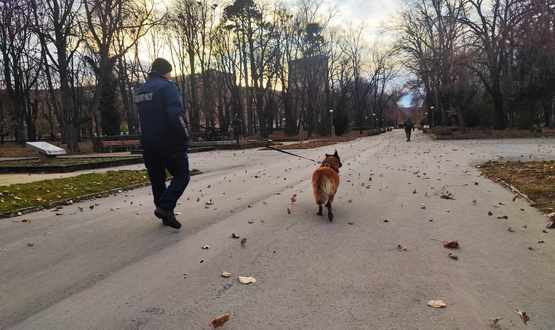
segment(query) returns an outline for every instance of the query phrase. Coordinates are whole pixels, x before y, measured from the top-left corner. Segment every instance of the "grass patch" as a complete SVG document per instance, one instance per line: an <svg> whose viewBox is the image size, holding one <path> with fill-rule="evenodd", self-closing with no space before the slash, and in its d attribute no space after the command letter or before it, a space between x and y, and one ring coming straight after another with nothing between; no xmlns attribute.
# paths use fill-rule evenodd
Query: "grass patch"
<svg viewBox="0 0 555 330"><path fill-rule="evenodd" d="M500 179L513 186L526 195L535 202L535 206L545 212L552 212L555 207L555 161L507 162L491 161L484 164L480 167L482 173L491 179L496 181Z"/></svg>
<svg viewBox="0 0 555 330"><path fill-rule="evenodd" d="M149 184L148 176L145 170L125 170L121 171L111 171L103 173L88 173L73 177L40 181L36 182L12 185L4 187L0 187L0 215L7 216L23 209L34 208L48 208L53 206L58 203L70 200L77 201L84 198L119 189L126 189L138 186ZM199 170L191 170L191 175L199 174Z"/></svg>
<svg viewBox="0 0 555 330"><path fill-rule="evenodd" d="M128 156L126 157L58 157L50 159L42 159L38 158L18 160L0 161L0 173L61 173L92 169L103 168L127 165L138 164L144 162L141 156Z"/></svg>
<svg viewBox="0 0 555 330"><path fill-rule="evenodd" d="M87 164L95 164L108 163L113 161L126 160L134 160L140 157L100 157L78 158L63 158L57 157L50 159L44 159L37 158L22 160L18 160L4 161L0 162L0 167L39 167L62 166L71 166Z"/></svg>
<svg viewBox="0 0 555 330"><path fill-rule="evenodd" d="M545 128L538 132L530 131L532 130L514 129L498 130L479 128L440 127L429 129L425 129L424 133L431 133L435 139L442 140L452 140L475 139L500 139L523 138L538 138L555 137L555 130Z"/></svg>

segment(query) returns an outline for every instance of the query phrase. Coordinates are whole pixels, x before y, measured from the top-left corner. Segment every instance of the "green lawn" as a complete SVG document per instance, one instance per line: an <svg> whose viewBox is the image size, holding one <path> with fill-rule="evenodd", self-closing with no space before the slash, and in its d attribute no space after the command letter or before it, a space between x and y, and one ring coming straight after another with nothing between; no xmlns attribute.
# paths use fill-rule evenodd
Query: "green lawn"
<svg viewBox="0 0 555 330"><path fill-rule="evenodd" d="M105 192L117 189L124 189L140 185L145 185L149 183L146 171L142 170L124 170L122 171L111 171L103 173L90 173L72 177L34 182L0 187L0 214L5 216L18 211L22 209L34 207L51 207L53 203L71 200L78 200L87 196ZM191 170L192 175L201 173L196 170Z"/></svg>
<svg viewBox="0 0 555 330"><path fill-rule="evenodd" d="M96 157L63 158L57 157L50 159L42 159L38 158L21 160L8 161L4 161L0 162L0 168L5 167L21 167L25 168L30 167L40 167L63 166L71 166L87 164L96 164L109 163L114 161L118 161L133 160L141 158L139 157Z"/></svg>

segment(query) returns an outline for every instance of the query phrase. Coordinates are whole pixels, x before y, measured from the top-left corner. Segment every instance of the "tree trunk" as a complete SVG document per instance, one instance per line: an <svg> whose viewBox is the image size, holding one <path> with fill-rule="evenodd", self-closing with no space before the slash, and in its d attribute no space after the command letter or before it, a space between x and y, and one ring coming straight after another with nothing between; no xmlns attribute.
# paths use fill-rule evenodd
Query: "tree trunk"
<svg viewBox="0 0 555 330"><path fill-rule="evenodd" d="M495 95L493 95L494 109L494 129L498 130L502 130L506 128L506 119L504 110L503 99L501 93L495 93Z"/></svg>
<svg viewBox="0 0 555 330"><path fill-rule="evenodd" d="M99 109L101 114L102 130L103 135L108 136L115 136L120 135L121 120L121 116L116 106L116 85L113 73L113 67L111 63L106 63L100 67L100 79L101 81L97 87L100 88L100 96Z"/></svg>
<svg viewBox="0 0 555 330"><path fill-rule="evenodd" d="M195 74L196 73L195 64L195 53L194 49L189 49L188 51L190 70L190 79L189 83L190 93L190 108L191 128L193 132L198 132L200 129L200 118L198 102L197 91L197 82Z"/></svg>

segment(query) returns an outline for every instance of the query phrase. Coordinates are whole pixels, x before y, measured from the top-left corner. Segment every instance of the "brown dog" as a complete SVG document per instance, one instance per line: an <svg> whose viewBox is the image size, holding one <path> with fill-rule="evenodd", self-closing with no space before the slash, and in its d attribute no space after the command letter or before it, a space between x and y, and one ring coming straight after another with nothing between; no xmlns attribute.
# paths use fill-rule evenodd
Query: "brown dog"
<svg viewBox="0 0 555 330"><path fill-rule="evenodd" d="M326 156L320 167L313 174L312 179L313 191L316 202L318 206L318 215L323 216L323 205L325 204L328 210L328 217L330 222L333 221L334 216L332 210L332 203L340 182L339 173L339 169L342 165L337 151L332 155L325 154Z"/></svg>

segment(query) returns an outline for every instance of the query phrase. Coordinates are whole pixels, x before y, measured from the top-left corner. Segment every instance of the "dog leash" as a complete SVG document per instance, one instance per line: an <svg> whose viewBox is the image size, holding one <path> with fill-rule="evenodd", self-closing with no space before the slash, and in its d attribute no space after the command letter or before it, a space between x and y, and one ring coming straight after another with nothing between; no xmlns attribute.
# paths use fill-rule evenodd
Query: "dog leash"
<svg viewBox="0 0 555 330"><path fill-rule="evenodd" d="M313 162L317 164L320 164L320 162L314 160L306 157L302 156L289 152L276 148L272 147L268 145L267 148L271 150L279 152L293 156L307 160Z"/></svg>

